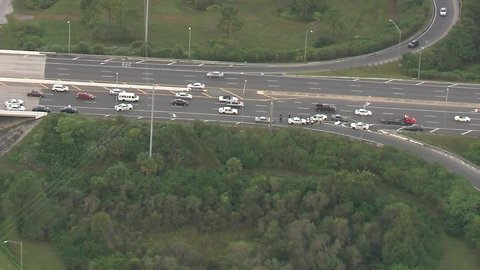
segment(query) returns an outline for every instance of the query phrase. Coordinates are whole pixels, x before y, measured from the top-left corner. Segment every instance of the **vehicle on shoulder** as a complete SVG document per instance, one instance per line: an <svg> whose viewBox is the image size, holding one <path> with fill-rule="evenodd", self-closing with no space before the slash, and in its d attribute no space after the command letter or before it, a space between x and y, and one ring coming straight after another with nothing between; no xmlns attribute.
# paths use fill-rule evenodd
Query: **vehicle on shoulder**
<svg viewBox="0 0 480 270"><path fill-rule="evenodd" d="M218 112L221 114L225 114L238 115L238 110L234 108L228 107L222 107L218 109Z"/></svg>
<svg viewBox="0 0 480 270"><path fill-rule="evenodd" d="M418 47L420 43L419 42L418 40L414 40L410 42L407 44L408 49L409 48L414 48Z"/></svg>
<svg viewBox="0 0 480 270"><path fill-rule="evenodd" d="M270 117L262 116L258 116L256 117L255 118L255 123L259 123L270 124L271 120L270 121Z"/></svg>
<svg viewBox="0 0 480 270"><path fill-rule="evenodd" d="M471 118L467 116L463 115L456 115L455 117L454 115L454 120L458 122L470 123L471 122Z"/></svg>
<svg viewBox="0 0 480 270"><path fill-rule="evenodd" d="M233 96L222 96L224 95L218 97L218 99L219 102L237 102L240 100L237 97Z"/></svg>
<svg viewBox="0 0 480 270"><path fill-rule="evenodd" d="M332 104L318 103L316 104L315 105L315 110L319 112L335 112L336 110L336 106Z"/></svg>
<svg viewBox="0 0 480 270"><path fill-rule="evenodd" d="M188 106L189 102L187 100L181 99L173 99L171 102L172 105L175 106Z"/></svg>
<svg viewBox="0 0 480 270"><path fill-rule="evenodd" d="M322 114L317 114L315 115L314 115L310 117L309 116L309 121L310 119L312 123L324 122L323 121L327 120L328 117L326 115Z"/></svg>
<svg viewBox="0 0 480 270"><path fill-rule="evenodd" d="M17 105L22 106L24 105L24 101L20 99L12 99L5 101L4 105L7 107L13 105Z"/></svg>
<svg viewBox="0 0 480 270"><path fill-rule="evenodd" d="M190 100L194 98L193 97L191 94L184 92L177 92L179 93L175 93L175 98L186 99Z"/></svg>
<svg viewBox="0 0 480 270"><path fill-rule="evenodd" d="M289 123L287 124L296 125L302 125L307 124L307 123L306 119L298 117L290 117L292 118L288 118L287 122Z"/></svg>
<svg viewBox="0 0 480 270"><path fill-rule="evenodd" d="M52 87L52 91L57 92L67 92L69 91L69 87L65 85L61 84L54 84Z"/></svg>
<svg viewBox="0 0 480 270"><path fill-rule="evenodd" d="M223 72L215 71L211 71L213 72L208 72L207 75L208 78L222 78L224 77L224 73Z"/></svg>
<svg viewBox="0 0 480 270"><path fill-rule="evenodd" d="M84 92L79 92L78 94L77 92L76 98L80 100L88 100L90 101L95 99L95 96L92 94Z"/></svg>
<svg viewBox="0 0 480 270"><path fill-rule="evenodd" d="M355 123L351 123L350 126L352 129L361 130L368 130L370 126L369 124L362 122L357 122Z"/></svg>
<svg viewBox="0 0 480 270"><path fill-rule="evenodd" d="M27 95L27 96L32 97L44 97L44 95L42 91L40 90L32 90L28 92Z"/></svg>
<svg viewBox="0 0 480 270"><path fill-rule="evenodd" d="M414 125L405 126L401 128L401 130L412 131L422 131L424 130L423 126L422 126L418 124L412 124Z"/></svg>
<svg viewBox="0 0 480 270"><path fill-rule="evenodd" d="M122 103L118 104L114 106L114 110L118 112L119 111L126 111L133 110L133 105L131 104Z"/></svg>
<svg viewBox="0 0 480 270"><path fill-rule="evenodd" d="M68 105L64 107L60 110L61 113L76 114L78 113L78 109L74 107L70 106L72 105Z"/></svg>
<svg viewBox="0 0 480 270"><path fill-rule="evenodd" d="M47 113L51 112L51 109L49 107L41 105L37 106L33 108L32 107L32 111L39 112L47 112Z"/></svg>

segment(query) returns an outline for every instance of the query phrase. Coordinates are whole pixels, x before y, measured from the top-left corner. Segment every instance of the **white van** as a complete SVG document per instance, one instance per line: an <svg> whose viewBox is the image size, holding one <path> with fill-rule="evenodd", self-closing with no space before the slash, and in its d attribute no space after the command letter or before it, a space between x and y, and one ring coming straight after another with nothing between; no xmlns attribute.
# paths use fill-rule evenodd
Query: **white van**
<svg viewBox="0 0 480 270"><path fill-rule="evenodd" d="M118 95L118 101L139 101L139 96L133 93L127 92L120 92Z"/></svg>

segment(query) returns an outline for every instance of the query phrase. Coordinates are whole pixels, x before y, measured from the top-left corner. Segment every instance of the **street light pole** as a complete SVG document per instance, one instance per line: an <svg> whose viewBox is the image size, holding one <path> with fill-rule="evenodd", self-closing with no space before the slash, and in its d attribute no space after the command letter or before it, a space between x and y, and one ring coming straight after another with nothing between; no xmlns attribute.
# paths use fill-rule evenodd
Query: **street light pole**
<svg viewBox="0 0 480 270"><path fill-rule="evenodd" d="M118 79L119 74L120 73L116 72L116 86L118 89L118 83L119 77Z"/></svg>
<svg viewBox="0 0 480 270"><path fill-rule="evenodd" d="M443 120L444 124L443 122L444 129L446 129L446 114L448 99L449 92L449 88L446 88L445 103L444 118Z"/></svg>
<svg viewBox="0 0 480 270"><path fill-rule="evenodd" d="M420 51L419 58L418 67L417 80L421 79L420 78L421 66L422 56L422 52L424 48L423 46Z"/></svg>
<svg viewBox="0 0 480 270"><path fill-rule="evenodd" d="M191 27L188 28L189 32L189 36L188 51L188 60L190 60L191 56Z"/></svg>
<svg viewBox="0 0 480 270"><path fill-rule="evenodd" d="M401 54L401 35L402 31L401 30L397 25L392 19L389 19L389 20L395 27L398 30L399 34L398 51L399 60L400 62Z"/></svg>
<svg viewBox="0 0 480 270"><path fill-rule="evenodd" d="M19 241L5 240L4 243L5 244L9 243L18 244L20 245L20 270L23 270L23 242Z"/></svg>
<svg viewBox="0 0 480 270"><path fill-rule="evenodd" d="M70 49L71 47L71 24L70 20L67 21L68 27L68 53L72 52L71 51Z"/></svg>
<svg viewBox="0 0 480 270"><path fill-rule="evenodd" d="M313 30L306 30L305 32L305 36L304 51L304 62L308 61L307 60L307 47L308 35L309 31L311 33L313 33Z"/></svg>
<svg viewBox="0 0 480 270"><path fill-rule="evenodd" d="M273 93L274 92L270 91L270 114L269 131L272 136L272 130L273 114Z"/></svg>

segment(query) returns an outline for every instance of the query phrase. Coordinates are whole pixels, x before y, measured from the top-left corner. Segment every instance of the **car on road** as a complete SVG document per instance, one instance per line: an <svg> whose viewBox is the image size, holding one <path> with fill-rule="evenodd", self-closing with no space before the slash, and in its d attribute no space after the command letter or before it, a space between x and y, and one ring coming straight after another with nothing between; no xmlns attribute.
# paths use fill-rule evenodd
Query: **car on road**
<svg viewBox="0 0 480 270"><path fill-rule="evenodd" d="M332 113L336 111L336 106L333 104L318 103L316 104L315 105L315 110L318 112L332 112Z"/></svg>
<svg viewBox="0 0 480 270"><path fill-rule="evenodd" d="M191 94L184 92L177 92L179 93L175 93L175 98L186 99L190 100L194 98L193 97Z"/></svg>
<svg viewBox="0 0 480 270"><path fill-rule="evenodd" d="M224 77L224 73L223 72L215 71L211 71L213 72L208 72L207 75L208 78L222 78Z"/></svg>
<svg viewBox="0 0 480 270"><path fill-rule="evenodd" d="M171 102L172 105L175 106L188 106L189 102L187 100L181 99L173 99Z"/></svg>
<svg viewBox="0 0 480 270"><path fill-rule="evenodd" d="M33 108L32 107L32 111L41 112L47 112L47 113L51 112L51 109L49 107L41 105L37 106Z"/></svg>
<svg viewBox="0 0 480 270"><path fill-rule="evenodd" d="M244 103L241 101L233 101L231 102L227 102L225 105L229 107L238 108L242 108L244 107Z"/></svg>
<svg viewBox="0 0 480 270"><path fill-rule="evenodd" d="M90 101L95 99L95 96L92 94L84 92L79 92L78 94L77 92L76 98L80 100L88 100Z"/></svg>
<svg viewBox="0 0 480 270"><path fill-rule="evenodd" d="M109 89L109 94L112 95L118 95L120 93L125 92L124 90L117 88L112 88L114 89Z"/></svg>
<svg viewBox="0 0 480 270"><path fill-rule="evenodd" d="M411 42L407 44L408 48L414 48L418 47L420 43L419 42L418 40L415 40L411 41Z"/></svg>
<svg viewBox="0 0 480 270"><path fill-rule="evenodd" d="M256 117L255 118L255 123L259 123L270 124L271 120L270 121L270 117L262 116L258 116Z"/></svg>
<svg viewBox="0 0 480 270"><path fill-rule="evenodd" d="M237 97L233 96L222 96L224 95L218 97L218 99L219 102L237 102L240 100Z"/></svg>
<svg viewBox="0 0 480 270"><path fill-rule="evenodd" d="M32 90L28 92L27 95L27 96L34 97L44 97L44 95L42 91L40 90Z"/></svg>
<svg viewBox="0 0 480 270"><path fill-rule="evenodd" d="M463 122L467 123L471 122L471 118L467 116L463 115L456 115L454 118L455 121L459 122Z"/></svg>
<svg viewBox="0 0 480 270"><path fill-rule="evenodd" d="M238 110L234 108L228 107L220 107L218 110L219 113L221 114L225 114L238 115Z"/></svg>
<svg viewBox="0 0 480 270"><path fill-rule="evenodd" d="M200 83L196 82L195 83L191 83L187 85L188 91L204 91L204 92L206 91L206 87L205 84Z"/></svg>
<svg viewBox="0 0 480 270"><path fill-rule="evenodd" d="M70 106L72 105L68 105L64 107L60 110L61 113L76 114L78 113L78 109L74 107Z"/></svg>
<svg viewBox="0 0 480 270"><path fill-rule="evenodd" d="M67 92L69 91L69 87L65 85L59 84L54 84L52 87L52 91L59 92Z"/></svg>
<svg viewBox="0 0 480 270"><path fill-rule="evenodd" d="M414 125L405 126L400 129L400 130L413 131L422 131L424 130L423 126L422 126L418 124L412 124Z"/></svg>
<svg viewBox="0 0 480 270"><path fill-rule="evenodd" d="M24 106L17 103L13 103L6 106L6 110L13 111L25 111L25 107Z"/></svg>
<svg viewBox="0 0 480 270"><path fill-rule="evenodd" d="M327 120L328 117L326 115L322 114L317 114L310 117L311 122L315 123L319 122L323 122L323 121Z"/></svg>
<svg viewBox="0 0 480 270"><path fill-rule="evenodd" d="M332 121L337 122L346 122L348 121L346 117L342 115L338 114L335 114L331 116Z"/></svg>
<svg viewBox="0 0 480 270"><path fill-rule="evenodd" d="M361 108L359 109L355 109L354 112L355 115L366 116L372 116L372 111L364 109L365 108Z"/></svg>
<svg viewBox="0 0 480 270"><path fill-rule="evenodd" d="M291 117L293 118L288 118L287 122L289 123L287 124L296 125L305 124L307 123L306 119L298 117Z"/></svg>
<svg viewBox="0 0 480 270"><path fill-rule="evenodd" d="M361 130L368 130L370 126L369 124L362 122L357 122L355 123L351 123L350 126L352 129Z"/></svg>
<svg viewBox="0 0 480 270"><path fill-rule="evenodd" d="M444 7L441 8L439 14L440 12L440 16L446 16L447 14L447 9Z"/></svg>
<svg viewBox="0 0 480 270"><path fill-rule="evenodd" d="M4 105L7 107L13 105L17 105L22 106L24 105L24 101L20 99L12 99L5 101Z"/></svg>
<svg viewBox="0 0 480 270"><path fill-rule="evenodd" d="M119 104L114 106L114 110L118 112L119 111L126 111L133 110L133 105L131 104L121 103Z"/></svg>

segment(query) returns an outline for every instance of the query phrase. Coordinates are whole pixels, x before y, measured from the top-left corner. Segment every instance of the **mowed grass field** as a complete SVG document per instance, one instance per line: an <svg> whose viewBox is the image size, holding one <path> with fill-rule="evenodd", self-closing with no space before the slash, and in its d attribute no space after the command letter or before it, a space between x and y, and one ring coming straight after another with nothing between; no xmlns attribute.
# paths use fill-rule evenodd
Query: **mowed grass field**
<svg viewBox="0 0 480 270"><path fill-rule="evenodd" d="M291 0L244 0L232 2L239 10L239 17L245 24L240 31L233 33L231 38L241 46L246 48L279 50L303 50L306 28L315 31L309 34L308 41L309 45L313 45L319 36L331 36L330 26L326 22L316 23L307 23L292 19L287 16L281 16L279 10L286 10ZM192 38L191 43L192 49L208 47L210 41L225 37L225 34L219 33L217 27L219 15L208 11L198 11L187 5L181 0L150 0L149 40L155 48L170 48L177 45L188 47L188 27L192 28L191 34ZM371 0L359 2L352 0L326 0L327 5L336 7L342 14L343 27L336 35L335 40L339 43L346 42L356 39L363 39L374 40L379 34L397 36L396 31L387 19L394 18L400 27L416 16L415 12L404 12L398 15L387 6L389 1L381 0ZM61 0L48 10L36 12L25 10L17 6L14 11L14 17L23 18L27 15L34 17L30 21L44 28L43 41L49 45L66 45L68 41L68 26L67 21L71 21L71 42L72 46L83 40L91 44L97 43L92 39L88 29L83 25L80 9L80 0ZM127 6L135 12L126 18L127 24L135 31L137 40L144 40L144 28L143 1L133 0L126 0ZM9 45L9 40L2 38L0 42L1 46ZM122 45L120 44L105 44L109 45Z"/></svg>

